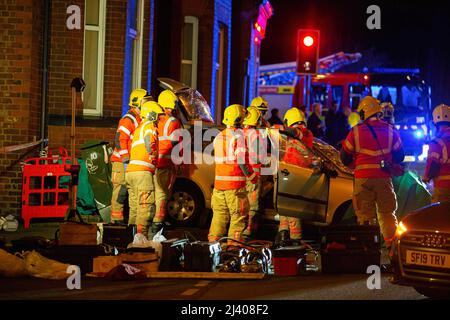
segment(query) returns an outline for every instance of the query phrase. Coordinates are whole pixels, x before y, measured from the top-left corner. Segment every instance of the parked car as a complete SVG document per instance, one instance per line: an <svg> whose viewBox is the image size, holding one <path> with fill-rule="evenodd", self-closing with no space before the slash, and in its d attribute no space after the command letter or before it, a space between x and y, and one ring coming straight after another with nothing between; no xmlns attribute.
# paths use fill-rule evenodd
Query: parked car
<svg viewBox="0 0 450 320"><path fill-rule="evenodd" d="M275 221L279 215L299 217L306 221L333 224L356 221L352 205L353 181L353 171L341 163L338 150L319 139L315 139L313 148L309 149L299 141L295 142L282 132L271 130L269 135L272 142L278 141L279 147L279 158L278 167L274 175L266 179L263 188L264 218ZM168 211L170 219L178 225L194 225L207 228L207 223L211 215L211 199L214 181L214 164L203 163L180 166L172 196L168 203ZM184 128L191 129L195 121L202 121L203 131L216 127L218 133L223 127L215 125L208 104L198 91L171 79L159 78L161 88L172 90L179 98L182 103L180 113L181 118ZM291 148L297 148L303 157L302 161L295 163L289 163L284 161L286 150ZM416 209L421 206L413 195L405 198L403 207ZM203 154L201 150L192 150L193 156L212 162L211 156ZM212 138L203 143L203 148L211 143ZM398 215L402 215L403 211L399 210ZM417 188L424 188L419 183Z"/></svg>
<svg viewBox="0 0 450 320"><path fill-rule="evenodd" d="M432 298L450 298L450 202L443 202L430 205L420 209L408 215L402 219L397 230L391 253L393 263L392 263L394 275L390 281L396 284L414 287L419 293Z"/></svg>

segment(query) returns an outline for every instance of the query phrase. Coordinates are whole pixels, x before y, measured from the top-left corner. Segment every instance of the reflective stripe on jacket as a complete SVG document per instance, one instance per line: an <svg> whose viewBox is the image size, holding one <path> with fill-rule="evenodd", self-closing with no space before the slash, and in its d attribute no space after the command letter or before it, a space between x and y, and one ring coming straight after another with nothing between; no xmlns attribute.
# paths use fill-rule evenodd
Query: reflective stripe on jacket
<svg viewBox="0 0 450 320"><path fill-rule="evenodd" d="M164 168L172 165L171 157L171 153L174 146L177 142L180 142L180 137L174 134L175 130L180 129L181 125L179 120L172 116L165 116L163 120L158 122L158 145L159 153L157 167L160 168Z"/></svg>
<svg viewBox="0 0 450 320"><path fill-rule="evenodd" d="M246 139L248 150L249 163L255 173L259 176L261 171L262 163L264 163L267 156L267 139L269 138L264 137L264 129L246 128L244 132Z"/></svg>
<svg viewBox="0 0 450 320"><path fill-rule="evenodd" d="M214 139L215 171L215 179L214 188L218 190L231 190L245 188L247 179L239 164L247 164L249 163L244 134L242 130L226 128ZM250 175L254 177L254 172L251 170Z"/></svg>
<svg viewBox="0 0 450 320"><path fill-rule="evenodd" d="M343 144L344 151L354 155L355 173L355 178L388 178L391 174L381 169L381 160L392 161L392 153L402 148L402 144L398 132L389 124L377 118L371 118L353 127ZM367 124L368 123L374 129L378 142L374 138Z"/></svg>
<svg viewBox="0 0 450 320"><path fill-rule="evenodd" d="M156 166L158 155L157 131L156 131L154 126L150 122L146 121L141 123L135 132L132 142L130 156L130 162L127 167L127 172L142 171L149 171L154 173Z"/></svg>
<svg viewBox="0 0 450 320"><path fill-rule="evenodd" d="M133 134L134 132L141 122L141 119L138 113L135 109L131 109L120 119L116 133L114 144L114 151L111 157L111 162L121 162L124 160L129 160L131 147L131 142L133 138Z"/></svg>
<svg viewBox="0 0 450 320"><path fill-rule="evenodd" d="M439 165L439 171L437 176L433 178L434 182L434 186L438 188L450 188L450 127L441 134L430 143L428 154L427 163L424 176L428 177L431 165L434 163Z"/></svg>

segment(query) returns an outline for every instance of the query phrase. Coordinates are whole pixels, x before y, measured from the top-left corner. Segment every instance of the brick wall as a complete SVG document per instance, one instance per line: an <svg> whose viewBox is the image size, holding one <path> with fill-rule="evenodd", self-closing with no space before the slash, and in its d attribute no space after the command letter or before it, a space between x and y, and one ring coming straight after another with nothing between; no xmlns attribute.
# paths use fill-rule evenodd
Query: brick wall
<svg viewBox="0 0 450 320"><path fill-rule="evenodd" d="M65 23L67 17L66 8L73 3L80 6L82 14L84 13L84 0L69 1L59 0L54 0L52 16L52 43L50 61L49 92L49 112L52 119L59 115L59 121L50 121L49 128L49 141L50 147L63 146L70 149L70 127L71 99L70 82L74 77L82 75L83 69L83 57L84 35L83 30L67 30ZM122 90L124 66L124 51L126 16L126 1L118 0L107 0L105 38L103 116L90 120L83 120L81 99L77 98L77 124L76 141L77 155L79 146L88 140L95 139L101 139L109 142L113 141L116 124L107 125L103 123L104 119L117 118L117 122L121 115L122 107Z"/></svg>
<svg viewBox="0 0 450 320"><path fill-rule="evenodd" d="M25 0L11 0L7 2L3 1L0 6L0 147L8 146L30 142L39 138L40 114L40 74L42 49L41 45L42 19L43 12L41 1ZM20 162L26 155L26 150L5 154L0 154L0 215L14 214L18 216L20 212L21 178Z"/></svg>

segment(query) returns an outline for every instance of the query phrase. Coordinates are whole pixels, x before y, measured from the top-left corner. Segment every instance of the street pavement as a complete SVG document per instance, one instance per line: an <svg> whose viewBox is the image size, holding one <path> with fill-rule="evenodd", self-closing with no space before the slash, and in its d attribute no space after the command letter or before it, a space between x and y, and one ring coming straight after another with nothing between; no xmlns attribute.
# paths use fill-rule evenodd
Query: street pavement
<svg viewBox="0 0 450 320"><path fill-rule="evenodd" d="M167 280L153 279L133 281L114 282L106 279L90 278L83 277L81 283L81 290L68 290L65 281L54 281L39 279L0 279L0 300L27 300L31 299L58 300L183 300L342 300L411 300L426 299L411 288L389 284L387 275L382 275L381 289L368 290L366 283L368 275L327 275L317 274L292 277L280 277L270 276L266 279L238 281L234 280L209 280L173 279Z"/></svg>

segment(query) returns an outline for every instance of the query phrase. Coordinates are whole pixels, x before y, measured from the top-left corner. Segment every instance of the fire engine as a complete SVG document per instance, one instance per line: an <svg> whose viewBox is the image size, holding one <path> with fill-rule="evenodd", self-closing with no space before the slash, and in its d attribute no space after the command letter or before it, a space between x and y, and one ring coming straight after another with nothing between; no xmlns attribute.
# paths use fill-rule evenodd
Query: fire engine
<svg viewBox="0 0 450 320"><path fill-rule="evenodd" d="M361 99L367 95L371 95L383 102L391 102L395 107L395 126L399 131L405 147L405 153L409 156L409 160L415 161L418 156L423 155L425 145L431 135L430 124L430 101L431 89L420 77L420 69L407 69L379 68L362 72L349 73L335 72L342 67L356 62L361 58L361 54L357 53L351 54L340 52L324 58L319 59L319 74L312 76L310 80L306 77L296 75L296 62L267 65L260 67L259 92L269 103L272 108L278 108L281 115L292 106L307 106L305 112L309 115L312 110L312 104L318 102L322 104L325 112L329 109L332 103L336 103L342 110L346 108L355 111ZM306 99L309 87L309 100ZM310 85L306 82L310 81Z"/></svg>

